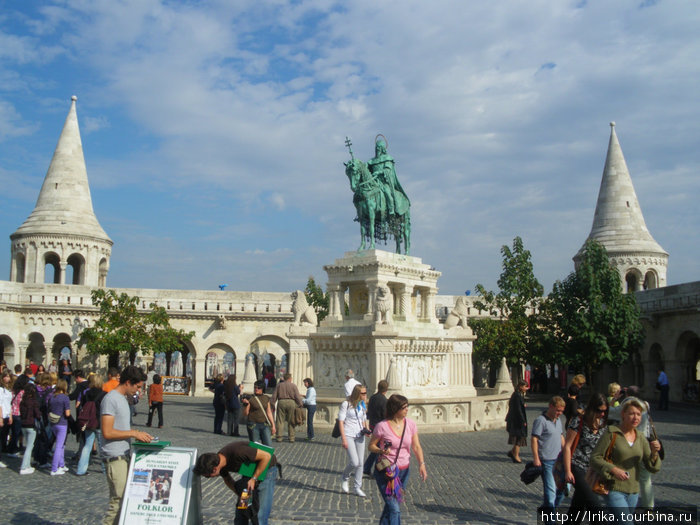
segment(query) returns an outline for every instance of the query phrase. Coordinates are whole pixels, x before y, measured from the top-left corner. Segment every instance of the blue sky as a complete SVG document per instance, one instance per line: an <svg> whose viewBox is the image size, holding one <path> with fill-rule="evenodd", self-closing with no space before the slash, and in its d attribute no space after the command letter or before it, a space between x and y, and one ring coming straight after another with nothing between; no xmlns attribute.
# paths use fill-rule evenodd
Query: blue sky
<svg viewBox="0 0 700 525"><path fill-rule="evenodd" d="M289 291L303 287L309 274L326 283L322 267L359 246L359 229L343 164L349 157L343 141L349 135L356 157L369 160L377 132L386 135L401 183L412 200L412 253L443 272L439 292L459 295L479 282L494 290L501 268L500 247L519 235L532 253L535 272L547 291L574 268L571 260L590 231L610 130L608 123L613 119L649 230L670 256L668 284L699 279L700 109L697 92L700 81L700 12L695 1L564 1L454 2L212 1L208 2L72 0L68 2L0 2L0 180L4 197L0 212L0 233L6 240L6 257L0 259L0 278L9 278L10 236L32 211L73 95L78 95L78 114L94 206L99 222L114 241L108 286L213 289L226 282L231 290Z"/></svg>

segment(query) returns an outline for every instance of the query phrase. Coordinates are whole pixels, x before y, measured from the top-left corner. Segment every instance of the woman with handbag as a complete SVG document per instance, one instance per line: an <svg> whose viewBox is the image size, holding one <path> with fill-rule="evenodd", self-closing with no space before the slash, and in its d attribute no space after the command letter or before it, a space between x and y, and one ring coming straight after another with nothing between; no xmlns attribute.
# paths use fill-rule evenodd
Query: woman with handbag
<svg viewBox="0 0 700 525"><path fill-rule="evenodd" d="M522 463L519 453L521 447L526 446L528 434L525 396L528 386L525 381L519 380L516 391L511 395L508 412L506 416L506 429L509 435L508 444L512 444L512 449L506 454L515 463Z"/></svg>
<svg viewBox="0 0 700 525"><path fill-rule="evenodd" d="M662 464L659 456L660 444L656 440L649 442L642 433L637 430L644 408L638 400L632 399L623 404L620 426L610 425L607 432L600 438L591 456L591 467L609 482L608 492L606 499L608 507L614 508L616 513L620 513L619 523L633 523L624 519L635 509L638 499L640 469L645 468L650 472L658 472Z"/></svg>
<svg viewBox="0 0 700 525"><path fill-rule="evenodd" d="M603 433L605 428L608 405L605 397L601 394L594 394L590 399L583 415L574 417L569 424L566 435L565 445L562 452L566 483L574 483L575 490L568 513L568 523L580 523L583 517L583 510L594 510L601 507L603 502L600 497L592 491L585 479L590 463L591 455Z"/></svg>
<svg viewBox="0 0 700 525"><path fill-rule="evenodd" d="M380 455L374 470L374 476L385 504L384 508L379 520L380 525L401 525L400 504L403 499L403 491L409 475L410 454L412 450L419 463L419 475L424 482L427 478L427 472L425 464L423 451L418 436L416 423L407 417L409 403L407 398L398 394L394 394L387 400L386 409L386 419L375 426L369 446L369 450Z"/></svg>
<svg viewBox="0 0 700 525"><path fill-rule="evenodd" d="M366 412L365 403L367 392L366 386L358 384L354 386L351 395L341 404L338 416L339 427L342 444L348 455L348 463L343 471L341 485L342 491L349 494L349 481L351 474L354 474L354 493L362 498L367 496L362 490L362 469L364 460L365 442L365 436L370 434Z"/></svg>
<svg viewBox="0 0 700 525"><path fill-rule="evenodd" d="M50 399L48 403L48 416L52 426L53 433L55 437L55 447L51 467L51 476L63 475L68 469L65 465L64 456L65 446L68 430L68 419L71 415L70 408L70 401L66 393L68 388L66 380L62 379L57 381L53 396Z"/></svg>

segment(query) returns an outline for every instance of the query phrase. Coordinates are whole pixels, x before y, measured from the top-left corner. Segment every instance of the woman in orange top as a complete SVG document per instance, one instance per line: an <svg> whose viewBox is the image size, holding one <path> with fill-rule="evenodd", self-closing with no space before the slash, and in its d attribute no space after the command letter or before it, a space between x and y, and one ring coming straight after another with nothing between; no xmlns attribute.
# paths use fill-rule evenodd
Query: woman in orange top
<svg viewBox="0 0 700 525"><path fill-rule="evenodd" d="M153 382L149 388L149 403L150 407L147 425L149 428L151 425L154 412L157 408L158 414L158 428L162 428L163 424L163 387L161 383L161 376L156 373L153 377Z"/></svg>

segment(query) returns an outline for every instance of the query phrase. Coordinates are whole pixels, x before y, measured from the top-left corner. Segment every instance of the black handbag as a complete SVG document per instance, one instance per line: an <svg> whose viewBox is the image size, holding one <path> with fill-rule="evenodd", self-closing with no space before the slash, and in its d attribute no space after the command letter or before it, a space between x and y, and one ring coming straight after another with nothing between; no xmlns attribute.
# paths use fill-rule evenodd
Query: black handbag
<svg viewBox="0 0 700 525"><path fill-rule="evenodd" d="M663 461L665 457L665 450L662 441L658 437L652 418L649 413L648 417L651 430L651 441L655 440L659 442L660 447L661 447L658 453L660 459Z"/></svg>
<svg viewBox="0 0 700 525"><path fill-rule="evenodd" d="M340 432L339 420L337 419L336 418L335 423L335 424L332 430L331 437L336 438L340 437L341 433Z"/></svg>

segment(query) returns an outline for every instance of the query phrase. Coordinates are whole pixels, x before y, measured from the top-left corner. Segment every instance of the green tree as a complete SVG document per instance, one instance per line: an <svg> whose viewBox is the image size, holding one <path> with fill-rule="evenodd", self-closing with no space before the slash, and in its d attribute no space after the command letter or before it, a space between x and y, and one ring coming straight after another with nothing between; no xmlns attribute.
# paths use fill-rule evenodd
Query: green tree
<svg viewBox="0 0 700 525"><path fill-rule="evenodd" d="M640 318L640 311L633 294L623 294L619 273L611 266L605 247L594 241L587 241L579 267L564 280L555 282L545 310L551 342L557 349L563 363L572 365L579 370L587 370L589 377L591 371L599 368L604 364L619 365L628 359L631 352L640 347L644 340L644 333Z"/></svg>
<svg viewBox="0 0 700 525"><path fill-rule="evenodd" d="M474 303L476 307L498 318L471 318L468 322L477 337L474 347L474 355L477 360L495 365L499 364L503 357L512 365L525 361L528 356L536 355L532 348L541 340L537 312L542 299L543 287L535 277L530 252L525 249L521 237L515 237L512 249L505 245L501 249L503 260L503 270L498 281L499 293L488 291L480 284L476 284L476 291L481 298Z"/></svg>
<svg viewBox="0 0 700 525"><path fill-rule="evenodd" d="M329 312L329 297L328 292L324 293L322 287L316 284L313 277L309 276L304 293L309 304L313 306L317 313L318 319L319 322L327 316Z"/></svg>
<svg viewBox="0 0 700 525"><path fill-rule="evenodd" d="M167 311L153 303L149 305L150 311L143 313L138 311L140 298L123 293L119 294L114 290L94 289L91 294L92 302L99 310L99 317L93 326L83 329L78 340L78 346L85 345L89 354L108 355L127 351L131 357L139 350L144 354L167 353L181 349L182 343L191 340L195 333L171 328Z"/></svg>

